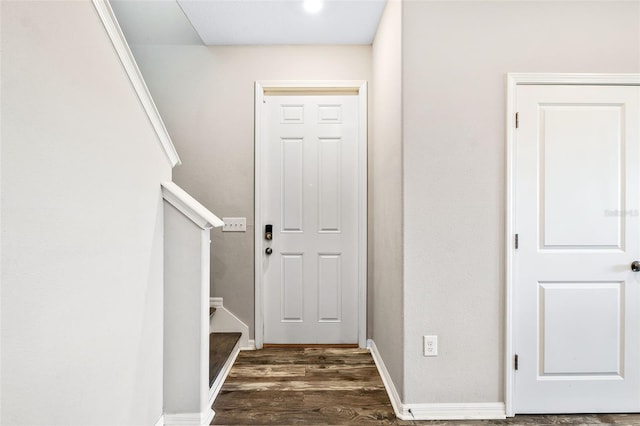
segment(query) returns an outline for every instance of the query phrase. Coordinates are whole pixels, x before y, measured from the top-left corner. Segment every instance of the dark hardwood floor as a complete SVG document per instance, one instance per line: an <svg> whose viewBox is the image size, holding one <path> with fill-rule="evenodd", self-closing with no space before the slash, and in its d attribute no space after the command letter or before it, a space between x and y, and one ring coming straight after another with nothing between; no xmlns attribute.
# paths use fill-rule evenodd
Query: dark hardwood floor
<svg viewBox="0 0 640 426"><path fill-rule="evenodd" d="M467 421L404 421L396 419L383 384L369 351L359 349L307 348L296 347L292 348L274 348L240 353L213 406L216 415L212 425L344 425L358 424L371 425L600 425L640 425L640 415L607 415L519 416L505 420Z"/></svg>

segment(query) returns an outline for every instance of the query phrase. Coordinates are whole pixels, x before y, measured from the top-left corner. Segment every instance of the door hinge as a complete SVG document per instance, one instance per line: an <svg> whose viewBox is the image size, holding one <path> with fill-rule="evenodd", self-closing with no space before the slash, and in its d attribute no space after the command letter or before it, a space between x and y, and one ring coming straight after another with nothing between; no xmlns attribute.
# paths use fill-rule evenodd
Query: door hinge
<svg viewBox="0 0 640 426"><path fill-rule="evenodd" d="M514 357L514 369L517 370L518 370L519 364L519 358L517 354L515 354Z"/></svg>
<svg viewBox="0 0 640 426"><path fill-rule="evenodd" d="M515 114L515 127L518 128L519 128L519 114L517 111Z"/></svg>
<svg viewBox="0 0 640 426"><path fill-rule="evenodd" d="M516 249L520 248L519 247L519 234L515 234L514 241L515 250Z"/></svg>

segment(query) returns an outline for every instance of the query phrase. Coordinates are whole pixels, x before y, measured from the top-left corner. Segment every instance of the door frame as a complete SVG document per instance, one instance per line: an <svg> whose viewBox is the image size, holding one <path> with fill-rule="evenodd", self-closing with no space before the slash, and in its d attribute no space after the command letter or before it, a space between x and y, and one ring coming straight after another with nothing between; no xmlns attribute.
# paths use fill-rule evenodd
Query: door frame
<svg viewBox="0 0 640 426"><path fill-rule="evenodd" d="M514 264L515 204L516 199L515 176L515 147L516 137L515 126L516 104L517 100L516 95L518 86L527 85L568 85L625 86L640 86L640 74L593 74L571 73L508 73L506 77L507 93L507 104L505 121L506 127L506 187L505 204L506 208L505 245L505 370L505 398L506 414L509 418L515 415L513 402L515 398L514 390L515 386L514 359L514 333L517 317L514 311L514 295L515 275Z"/></svg>
<svg viewBox="0 0 640 426"><path fill-rule="evenodd" d="M367 302L367 140L367 82L362 80L346 81L302 81L289 80L285 81L255 81L254 140L255 157L254 170L255 189L254 194L254 220L255 324L255 345L257 349L262 348L264 343L264 287L262 266L263 229L262 214L263 189L261 180L264 137L265 132L262 127L264 96L269 94L292 95L310 95L314 94L351 95L358 97L358 152L357 156L358 196L358 283L358 343L361 348L366 348Z"/></svg>

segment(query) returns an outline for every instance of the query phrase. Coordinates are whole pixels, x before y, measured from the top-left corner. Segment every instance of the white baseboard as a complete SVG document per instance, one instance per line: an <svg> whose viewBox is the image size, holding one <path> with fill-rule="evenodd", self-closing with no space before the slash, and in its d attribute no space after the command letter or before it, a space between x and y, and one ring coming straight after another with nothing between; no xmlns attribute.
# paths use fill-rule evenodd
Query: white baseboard
<svg viewBox="0 0 640 426"><path fill-rule="evenodd" d="M373 358L391 402L396 417L402 420L414 420L410 413L403 413L402 408L403 405L398 393L386 367L374 342L372 339L367 339L367 346Z"/></svg>
<svg viewBox="0 0 640 426"><path fill-rule="evenodd" d="M240 347L238 342L222 368L216 379L210 389L209 398L209 406L212 406L224 383L240 351Z"/></svg>
<svg viewBox="0 0 640 426"><path fill-rule="evenodd" d="M506 408L504 403L435 403L403 404L393 382L377 348L374 341L369 339L366 344L372 355L390 399L396 417L402 420L474 420L506 419Z"/></svg>
<svg viewBox="0 0 640 426"><path fill-rule="evenodd" d="M250 347L249 340L249 327L230 311L223 306L223 298L219 297L210 297L210 306L216 308L216 313L210 318L209 325L209 330L211 333L216 332L238 332L242 334L240 341L240 347L245 348Z"/></svg>
<svg viewBox="0 0 640 426"><path fill-rule="evenodd" d="M209 408L205 411L201 413L190 413L168 414L164 413L164 426L208 426L213 419L215 414L213 410Z"/></svg>
<svg viewBox="0 0 640 426"><path fill-rule="evenodd" d="M411 414L414 420L475 420L506 419L506 409L504 403L425 403L423 404L405 404L402 410Z"/></svg>
<svg viewBox="0 0 640 426"><path fill-rule="evenodd" d="M154 426L164 426L164 417L162 414Z"/></svg>
<svg viewBox="0 0 640 426"><path fill-rule="evenodd" d="M240 347L240 350L243 351L252 350L256 350L255 341L254 339L249 339L248 341L248 345L246 346Z"/></svg>

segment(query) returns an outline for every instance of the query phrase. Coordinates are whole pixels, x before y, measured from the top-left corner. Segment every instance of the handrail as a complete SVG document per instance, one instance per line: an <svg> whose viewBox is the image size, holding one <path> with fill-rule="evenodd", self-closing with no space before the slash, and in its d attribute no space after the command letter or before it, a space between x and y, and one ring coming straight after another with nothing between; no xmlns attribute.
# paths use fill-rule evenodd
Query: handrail
<svg viewBox="0 0 640 426"><path fill-rule="evenodd" d="M173 182L165 182L161 184L163 199L175 207L193 222L203 229L209 229L213 227L220 227L224 225L223 221L205 207L194 198Z"/></svg>

